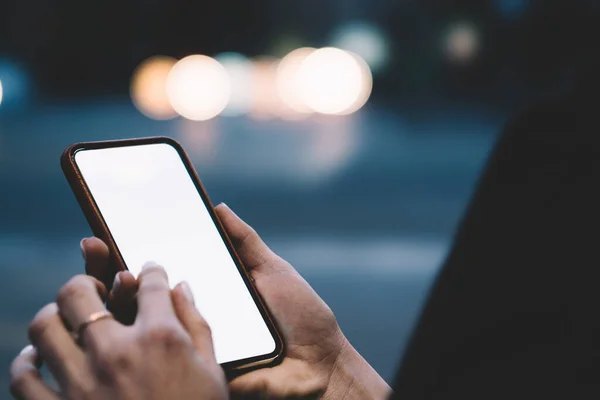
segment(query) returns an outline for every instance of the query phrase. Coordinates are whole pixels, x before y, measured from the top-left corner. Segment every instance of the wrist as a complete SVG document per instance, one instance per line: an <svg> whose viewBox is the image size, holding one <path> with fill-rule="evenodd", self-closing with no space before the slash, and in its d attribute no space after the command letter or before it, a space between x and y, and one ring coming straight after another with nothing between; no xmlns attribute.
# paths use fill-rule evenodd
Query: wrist
<svg viewBox="0 0 600 400"><path fill-rule="evenodd" d="M392 392L391 388L385 381L356 350L349 342L346 338L340 352L334 364L327 388L322 398L329 399L387 399Z"/></svg>

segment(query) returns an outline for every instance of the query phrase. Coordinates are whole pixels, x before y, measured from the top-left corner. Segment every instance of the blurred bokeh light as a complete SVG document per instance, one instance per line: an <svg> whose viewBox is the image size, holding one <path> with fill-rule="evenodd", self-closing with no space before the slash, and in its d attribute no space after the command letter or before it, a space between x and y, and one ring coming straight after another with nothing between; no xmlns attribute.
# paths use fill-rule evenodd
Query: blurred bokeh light
<svg viewBox="0 0 600 400"><path fill-rule="evenodd" d="M281 112L285 106L278 93L276 84L277 68L279 64L279 60L272 57L260 57L253 60L252 78L254 83L253 88L252 99L251 116L256 119L265 120L276 118L281 116Z"/></svg>
<svg viewBox="0 0 600 400"><path fill-rule="evenodd" d="M460 22L452 25L448 30L445 39L445 51L451 62L464 63L471 61L476 55L480 45L480 39L478 31L472 23L464 22Z"/></svg>
<svg viewBox="0 0 600 400"><path fill-rule="evenodd" d="M334 32L331 42L332 46L355 53L365 60L372 71L376 72L384 68L388 62L390 57L389 41L383 31L375 25L367 22L355 21L343 25Z"/></svg>
<svg viewBox="0 0 600 400"><path fill-rule="evenodd" d="M301 114L310 114L312 111L306 104L303 97L299 72L302 64L306 58L317 49L307 47L297 49L291 52L282 59L276 71L276 81L277 91L283 102L294 111Z"/></svg>
<svg viewBox="0 0 600 400"><path fill-rule="evenodd" d="M2 104L3 94L2 80L1 82L0 80L0 105Z"/></svg>
<svg viewBox="0 0 600 400"><path fill-rule="evenodd" d="M215 57L216 60L223 65L229 76L231 84L231 93L229 101L222 113L225 116L237 116L247 114L250 110L252 106L252 93L254 92L253 71L253 67L252 63L248 58L241 54L233 52L226 52Z"/></svg>
<svg viewBox="0 0 600 400"><path fill-rule="evenodd" d="M229 76L224 67L216 59L203 55L191 55L177 62L171 70L167 78L166 91L171 105L176 112L186 119L198 121L208 120L217 116L227 107L231 94L231 84Z"/></svg>
<svg viewBox="0 0 600 400"><path fill-rule="evenodd" d="M132 78L130 91L133 103L138 109L142 113L150 118L158 120L167 120L177 116L176 112L171 105L168 98L166 88L167 76L176 62L174 58L163 56L157 56L148 59L141 63L139 67L134 71Z"/></svg>
<svg viewBox="0 0 600 400"><path fill-rule="evenodd" d="M338 114L345 115L351 114L361 109L368 101L371 95L373 88L373 77L372 72L367 62L362 58L360 56L353 53L348 53L353 56L357 63L360 69L361 73L361 83L360 90L353 103L349 106L343 111Z"/></svg>
<svg viewBox="0 0 600 400"><path fill-rule="evenodd" d="M298 72L299 86L306 105L315 112L332 115L346 113L357 101L364 87L364 79L362 70L354 55L340 49L330 47L326 47L313 52L303 61Z"/></svg>
<svg viewBox="0 0 600 400"><path fill-rule="evenodd" d="M0 81L2 84L2 97L1 101L4 109L20 109L26 106L29 102L31 98L31 83L28 74L22 65L13 61L4 59L0 59Z"/></svg>

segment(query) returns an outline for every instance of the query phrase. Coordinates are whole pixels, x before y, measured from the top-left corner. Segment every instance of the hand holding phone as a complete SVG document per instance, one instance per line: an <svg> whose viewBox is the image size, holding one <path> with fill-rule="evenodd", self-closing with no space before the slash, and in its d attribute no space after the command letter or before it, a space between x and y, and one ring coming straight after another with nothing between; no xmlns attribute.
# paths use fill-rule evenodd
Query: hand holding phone
<svg viewBox="0 0 600 400"><path fill-rule="evenodd" d="M251 371L234 378L228 385L232 395L241 397L300 398L337 398L351 386L369 391L360 394L357 398L387 398L391 389L350 344L344 336L332 311L295 269L292 265L273 252L260 237L256 231L224 204L215 207L215 212L232 244L266 303L285 339L286 353L281 363L270 368ZM95 237L82 242L86 259L86 272L99 279L106 280L108 270L109 251L106 245ZM119 274L122 280L112 291L110 305L113 310L124 310L124 320L135 315L134 309L137 283L134 277L128 272Z"/></svg>
<svg viewBox="0 0 600 400"><path fill-rule="evenodd" d="M165 267L173 286L182 281L188 282L196 300L196 306L211 328L217 361L227 370L236 370L274 363L283 355L283 343L267 309L263 304L222 227L188 157L178 143L169 138L148 138L144 139L74 144L65 151L61 161L63 170L94 233L108 245L117 271L127 269L136 277L146 262L153 261Z"/></svg>

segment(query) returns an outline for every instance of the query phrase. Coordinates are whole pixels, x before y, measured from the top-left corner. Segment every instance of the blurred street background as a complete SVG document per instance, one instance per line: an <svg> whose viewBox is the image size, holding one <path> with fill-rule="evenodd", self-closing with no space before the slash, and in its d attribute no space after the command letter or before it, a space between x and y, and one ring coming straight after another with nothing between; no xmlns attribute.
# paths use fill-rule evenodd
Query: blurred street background
<svg viewBox="0 0 600 400"><path fill-rule="evenodd" d="M431 284L445 256L489 152L507 119L526 105L567 88L585 63L582 44L590 39L590 27L600 20L598 1L474 0L284 0L222 1L144 0L91 2L35 0L0 0L0 294L0 367L5 368L27 341L27 324L39 308L53 300L57 290L70 276L84 272L78 242L91 233L58 165L62 150L74 142L165 135L178 139L191 156L213 202L225 202L258 230L272 248L295 265L335 312L347 337L386 379L391 379ZM7 373L0 375L0 385L7 388Z"/></svg>

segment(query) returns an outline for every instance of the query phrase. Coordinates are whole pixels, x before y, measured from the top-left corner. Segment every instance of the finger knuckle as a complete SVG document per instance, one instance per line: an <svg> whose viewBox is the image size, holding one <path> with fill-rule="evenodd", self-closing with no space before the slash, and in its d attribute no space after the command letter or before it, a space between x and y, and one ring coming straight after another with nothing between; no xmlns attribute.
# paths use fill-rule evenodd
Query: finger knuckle
<svg viewBox="0 0 600 400"><path fill-rule="evenodd" d="M105 381L111 381L114 377L119 375L124 371L130 370L134 363L135 356L134 358L135 346L126 346L122 344L121 345L111 346L111 348L103 350L97 355L95 365L99 378Z"/></svg>
<svg viewBox="0 0 600 400"><path fill-rule="evenodd" d="M84 275L79 275L70 279L59 291L56 300L59 306L64 303L81 297L86 291L90 289L94 284L90 278Z"/></svg>
<svg viewBox="0 0 600 400"><path fill-rule="evenodd" d="M257 240L260 240L260 237L255 229L251 227L248 227L245 233L241 239L239 245L240 243L240 247L246 246L250 246L255 243L256 243Z"/></svg>
<svg viewBox="0 0 600 400"><path fill-rule="evenodd" d="M169 290L168 284L164 281L146 279L140 286L138 293L141 295L146 295L151 296L156 293L167 291Z"/></svg>
<svg viewBox="0 0 600 400"><path fill-rule="evenodd" d="M333 325L337 327L338 323L337 318L334 312L329 306L325 305L323 311L323 320L330 324L331 325Z"/></svg>
<svg viewBox="0 0 600 400"><path fill-rule="evenodd" d="M51 303L42 308L36 315L33 319L29 326L28 333L29 337L34 343L40 340L44 335L48 328L55 320L57 315L58 309L55 303Z"/></svg>
<svg viewBox="0 0 600 400"><path fill-rule="evenodd" d="M69 374L69 383L64 385L61 389L65 399L93 399L94 395L97 391L97 386L94 378L93 378L80 369Z"/></svg>
<svg viewBox="0 0 600 400"><path fill-rule="evenodd" d="M197 330L206 335L212 336L212 329L204 318L201 317L193 323L196 325L196 330Z"/></svg>
<svg viewBox="0 0 600 400"><path fill-rule="evenodd" d="M142 336L141 339L142 347L147 346L158 347L172 351L172 350L183 349L188 345L189 339L184 333L182 329L179 329L173 325L158 326L147 329Z"/></svg>

